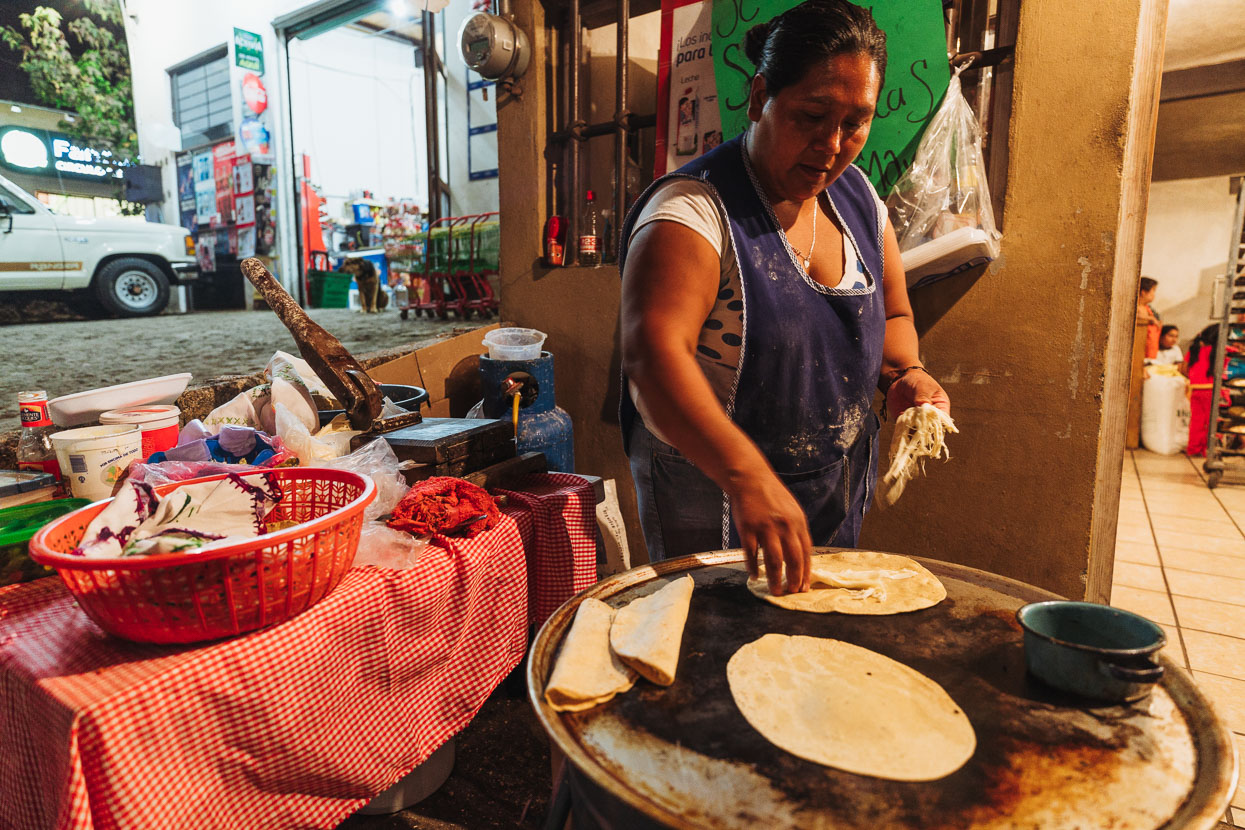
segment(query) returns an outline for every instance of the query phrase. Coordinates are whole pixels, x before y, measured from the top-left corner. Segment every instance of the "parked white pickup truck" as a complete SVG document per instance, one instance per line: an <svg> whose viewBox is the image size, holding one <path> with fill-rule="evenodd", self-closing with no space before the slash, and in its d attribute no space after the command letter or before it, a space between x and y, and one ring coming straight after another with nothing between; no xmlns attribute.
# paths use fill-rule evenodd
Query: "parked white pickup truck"
<svg viewBox="0 0 1245 830"><path fill-rule="evenodd" d="M0 291L23 290L68 290L90 289L107 311L120 316L142 316L160 313L168 303L171 284L192 283L199 275L193 238L180 226L119 219L83 219L51 212L42 202L0 175Z"/></svg>

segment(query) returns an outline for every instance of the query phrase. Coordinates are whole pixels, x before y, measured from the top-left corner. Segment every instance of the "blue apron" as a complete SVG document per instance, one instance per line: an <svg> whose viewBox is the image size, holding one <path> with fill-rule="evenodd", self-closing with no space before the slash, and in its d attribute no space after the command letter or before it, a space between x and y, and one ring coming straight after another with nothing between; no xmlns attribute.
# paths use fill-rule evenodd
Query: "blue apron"
<svg viewBox="0 0 1245 830"><path fill-rule="evenodd" d="M881 367L886 319L881 284L883 273L882 234L874 195L861 169L851 165L826 191L839 222L857 251L869 282L863 288L825 288L806 275L781 234L779 224L752 171L738 137L655 182L634 205L621 231L620 270L636 219L656 187L673 176L700 179L712 186L728 223L741 277L742 298L718 297L739 311L744 325L740 364L726 410L730 418L753 440L805 511L814 545L855 546L875 486L878 422L871 407ZM740 546L727 495L722 494L722 545L728 548ZM637 415L624 377L619 420L626 443Z"/></svg>

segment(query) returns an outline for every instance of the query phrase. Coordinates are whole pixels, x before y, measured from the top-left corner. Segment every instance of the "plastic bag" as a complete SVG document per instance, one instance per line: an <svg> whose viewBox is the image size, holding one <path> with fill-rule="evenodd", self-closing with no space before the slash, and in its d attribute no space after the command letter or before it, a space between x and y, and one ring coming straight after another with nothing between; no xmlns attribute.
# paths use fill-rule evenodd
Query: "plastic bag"
<svg viewBox="0 0 1245 830"><path fill-rule="evenodd" d="M427 539L413 536L408 533L391 529L382 522L367 521L361 532L359 545L353 566L358 567L370 565L386 569L403 570L413 567L418 560L420 554L428 543Z"/></svg>
<svg viewBox="0 0 1245 830"><path fill-rule="evenodd" d="M377 488L376 498L365 510L364 517L367 522L390 513L409 489L400 471L401 466L392 448L387 441L378 438L352 453L330 461L320 462L315 466L344 470L366 475L372 478Z"/></svg>
<svg viewBox="0 0 1245 830"><path fill-rule="evenodd" d="M1182 375L1165 372L1155 372L1156 369L1169 367L1151 367L1151 376L1144 381L1142 392L1141 439L1146 449L1159 454L1174 455L1184 451L1187 447L1191 414L1189 401L1186 395L1187 381Z"/></svg>
<svg viewBox="0 0 1245 830"><path fill-rule="evenodd" d="M272 405L276 433L284 443L285 447L299 458L301 464L305 466L320 466L323 462L342 457L349 452L349 440L359 433L349 429L347 424L344 429L337 429L332 424L321 429L313 436L309 431L304 422L279 402Z"/></svg>
<svg viewBox="0 0 1245 830"><path fill-rule="evenodd" d="M912 271L912 258L905 253L930 244L927 258L916 266L927 266L936 260L936 267L944 271L956 271L973 260L993 259L998 256L1000 235L995 224L982 150L980 128L972 109L962 93L958 68L951 78L942 103L925 130L911 165L899 180L885 202L892 216L905 267ZM957 234L953 244L934 245L933 240Z"/></svg>
<svg viewBox="0 0 1245 830"><path fill-rule="evenodd" d="M127 482L147 483L154 487L165 484L227 473L235 473L241 475L257 472L264 469L290 465L296 460L293 454L283 450L261 465L233 464L212 461L206 462L165 461L158 463L136 462L130 465L124 477L114 486L114 494Z"/></svg>

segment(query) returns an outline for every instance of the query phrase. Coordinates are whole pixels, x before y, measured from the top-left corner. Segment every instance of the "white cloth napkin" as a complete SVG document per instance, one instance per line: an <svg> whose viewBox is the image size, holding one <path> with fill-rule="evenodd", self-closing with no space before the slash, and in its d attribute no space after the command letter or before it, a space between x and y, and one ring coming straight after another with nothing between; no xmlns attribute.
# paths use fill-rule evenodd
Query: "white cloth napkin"
<svg viewBox="0 0 1245 830"><path fill-rule="evenodd" d="M161 498L148 483L128 482L108 506L88 525L81 545L72 553L92 558L110 558L178 552L196 552L254 537L265 532L265 515L284 496L275 476L266 473L242 476L231 474L225 479L181 487Z"/></svg>

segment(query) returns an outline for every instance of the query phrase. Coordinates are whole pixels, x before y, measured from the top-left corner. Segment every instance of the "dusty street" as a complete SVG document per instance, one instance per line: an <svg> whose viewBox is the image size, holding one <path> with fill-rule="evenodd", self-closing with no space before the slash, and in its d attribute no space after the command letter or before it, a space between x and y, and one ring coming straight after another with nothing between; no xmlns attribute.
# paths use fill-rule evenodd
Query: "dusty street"
<svg viewBox="0 0 1245 830"><path fill-rule="evenodd" d="M126 382L182 372L193 373L192 385L223 374L248 374L261 370L276 349L297 353L294 340L277 317L269 311L202 311L189 314L130 319L87 319L0 326L0 432L18 428L16 394L25 389L46 389L51 397ZM418 345L459 328L472 328L478 321L414 319L401 320L396 309L369 316L343 309L312 309L310 315L340 340L355 355L397 347Z"/></svg>

